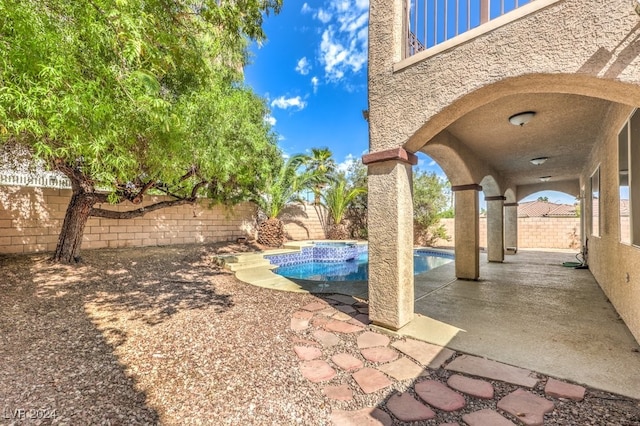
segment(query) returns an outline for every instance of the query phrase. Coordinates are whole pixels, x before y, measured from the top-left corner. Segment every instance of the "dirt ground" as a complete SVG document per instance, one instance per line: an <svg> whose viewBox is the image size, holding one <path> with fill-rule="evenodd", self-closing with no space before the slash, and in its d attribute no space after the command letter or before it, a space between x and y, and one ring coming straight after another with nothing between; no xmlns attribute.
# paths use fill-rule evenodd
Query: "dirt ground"
<svg viewBox="0 0 640 426"><path fill-rule="evenodd" d="M257 250L258 246L239 244L199 245L84 251L79 265L50 264L46 255L0 256L0 424L134 425L141 424L323 425L329 422L331 403L316 386L301 376L291 342L295 337L289 326L292 314L302 306L317 299L314 295L280 292L246 285L216 265L216 254ZM581 404L567 403L551 424L640 425L640 407L636 401L614 395L595 392Z"/></svg>

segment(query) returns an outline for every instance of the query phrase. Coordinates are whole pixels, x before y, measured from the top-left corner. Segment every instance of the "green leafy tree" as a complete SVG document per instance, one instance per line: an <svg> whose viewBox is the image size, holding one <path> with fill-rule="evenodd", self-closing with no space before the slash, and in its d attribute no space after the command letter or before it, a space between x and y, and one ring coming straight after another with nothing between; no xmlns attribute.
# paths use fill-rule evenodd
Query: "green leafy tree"
<svg viewBox="0 0 640 426"><path fill-rule="evenodd" d="M343 240L349 238L349 231L347 227L344 223L344 219L348 206L360 195L366 193L366 189L362 187L349 188L347 180L345 176L339 176L327 189L322 196L324 204L328 211L331 222L329 225L327 235L329 239Z"/></svg>
<svg viewBox="0 0 640 426"><path fill-rule="evenodd" d="M253 195L252 199L257 205L259 209L267 218L258 225L258 243L271 247L280 247L284 241L284 226L280 216L287 205L291 203L304 203L299 193L311 185L313 173L301 167L310 159L305 155L300 154L290 157L286 162L280 161L278 168L274 169L272 174L265 177L265 186Z"/></svg>
<svg viewBox="0 0 640 426"><path fill-rule="evenodd" d="M546 196L539 196L537 199L537 201L542 202L549 202L549 198Z"/></svg>
<svg viewBox="0 0 640 426"><path fill-rule="evenodd" d="M449 204L449 198L448 183L433 172L423 172L417 169L413 178L414 229L414 239L418 244L431 245L438 239L447 239L444 227L438 223L442 213L447 211Z"/></svg>
<svg viewBox="0 0 640 426"><path fill-rule="evenodd" d="M367 210L368 197L366 190L356 195L349 205L345 214L345 219L348 224L350 237L360 239L367 239L368 233ZM350 165L346 174L349 185L349 189L360 188L367 188L368 183L367 176L367 168L360 160L355 160Z"/></svg>
<svg viewBox="0 0 640 426"><path fill-rule="evenodd" d="M2 0L0 8L0 145L23 147L47 167L64 173L72 182L72 197L63 222L54 260L70 262L78 258L84 227L89 217L132 218L164 207L194 202L204 194L218 201L232 202L257 191L263 175L269 174L279 155L274 136L264 120L267 110L264 102L242 84L242 69L246 61L248 39L263 40L262 27L264 13L279 11L281 0L240 1L226 0L92 0L85 2L62 0ZM140 203L149 191L168 195L169 199L153 205L117 212L96 207L97 203Z"/></svg>

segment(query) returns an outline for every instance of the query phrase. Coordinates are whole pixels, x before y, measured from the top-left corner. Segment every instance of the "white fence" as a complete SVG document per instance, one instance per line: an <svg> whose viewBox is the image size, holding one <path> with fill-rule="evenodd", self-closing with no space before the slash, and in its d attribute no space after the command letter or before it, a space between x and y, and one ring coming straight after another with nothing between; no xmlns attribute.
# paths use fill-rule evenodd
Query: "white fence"
<svg viewBox="0 0 640 426"><path fill-rule="evenodd" d="M71 188L71 183L69 179L60 173L52 172L43 172L35 174L23 173L14 173L0 172L0 185L9 185L29 187L41 187L63 189Z"/></svg>

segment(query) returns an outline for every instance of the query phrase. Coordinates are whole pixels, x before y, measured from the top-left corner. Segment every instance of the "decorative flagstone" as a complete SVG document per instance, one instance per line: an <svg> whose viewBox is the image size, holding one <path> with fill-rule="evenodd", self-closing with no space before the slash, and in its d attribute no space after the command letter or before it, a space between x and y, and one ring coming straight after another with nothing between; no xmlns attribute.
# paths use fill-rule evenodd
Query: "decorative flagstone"
<svg viewBox="0 0 640 426"><path fill-rule="evenodd" d="M307 319L307 320L312 318L314 314L313 313L313 312L302 310L301 310L293 313L292 317L295 318L303 319Z"/></svg>
<svg viewBox="0 0 640 426"><path fill-rule="evenodd" d="M335 308L340 311L344 313L349 314L357 313L356 309L349 305L336 305Z"/></svg>
<svg viewBox="0 0 640 426"><path fill-rule="evenodd" d="M433 369L437 369L441 367L444 362L450 358L455 353L451 350L443 347L412 339L407 339L404 341L397 341L391 345L424 366L427 366Z"/></svg>
<svg viewBox="0 0 640 426"><path fill-rule="evenodd" d="M302 307L301 309L313 312L321 310L327 308L327 304L323 302L312 302Z"/></svg>
<svg viewBox="0 0 640 426"><path fill-rule="evenodd" d="M460 424L456 422L452 422L450 423L443 423L438 426L460 426Z"/></svg>
<svg viewBox="0 0 640 426"><path fill-rule="evenodd" d="M356 411L334 410L331 414L330 418L334 426L392 426L392 419L387 413L378 408L372 407L368 407Z"/></svg>
<svg viewBox="0 0 640 426"><path fill-rule="evenodd" d="M326 329L324 330L342 333L353 333L358 332L363 330L363 328L346 322L335 320L330 320L322 326Z"/></svg>
<svg viewBox="0 0 640 426"><path fill-rule="evenodd" d="M330 321L330 318L325 316L317 316L313 318L312 317L311 324L316 327L321 327L323 326Z"/></svg>
<svg viewBox="0 0 640 426"><path fill-rule="evenodd" d="M463 421L469 426L515 426L515 424L502 416L498 412L488 409L484 409L472 413L466 414L462 416Z"/></svg>
<svg viewBox="0 0 640 426"><path fill-rule="evenodd" d="M305 361L301 363L300 368L302 374L305 378L314 383L331 380L336 374L335 370L326 362L321 360L315 360L311 361Z"/></svg>
<svg viewBox="0 0 640 426"><path fill-rule="evenodd" d="M390 348L386 347L374 347L372 348L362 349L361 353L365 359L371 362L378 363L384 363L392 361L398 359L398 353L394 350Z"/></svg>
<svg viewBox="0 0 640 426"><path fill-rule="evenodd" d="M410 379L414 379L424 374L425 372L423 368L412 361L405 357L401 357L397 360L377 367L378 370L399 381Z"/></svg>
<svg viewBox="0 0 640 426"><path fill-rule="evenodd" d="M325 386L322 390L323 394L324 394L329 398L334 400L345 401L351 401L353 398L353 393L348 385L344 384L345 385L329 386Z"/></svg>
<svg viewBox="0 0 640 426"><path fill-rule="evenodd" d="M524 424L530 426L542 426L545 413L551 412L555 407L553 402L522 389L518 389L503 398L498 402L497 407L517 417Z"/></svg>
<svg viewBox="0 0 640 426"><path fill-rule="evenodd" d="M309 321L308 319L296 318L291 318L290 322L290 326L291 330L296 331L302 331L308 328L309 326Z"/></svg>
<svg viewBox="0 0 640 426"><path fill-rule="evenodd" d="M371 324L371 322L368 316L363 314L358 314L349 321L351 323L355 325L362 326L366 326L370 324Z"/></svg>
<svg viewBox="0 0 640 426"><path fill-rule="evenodd" d="M337 312L331 317L334 319L342 321L348 321L352 319L353 318L349 315L345 313L341 312Z"/></svg>
<svg viewBox="0 0 640 426"><path fill-rule="evenodd" d="M449 412L455 411L463 408L466 404L465 400L463 396L455 392L442 383L432 380L418 382L415 386L415 390L420 398L433 407Z"/></svg>
<svg viewBox="0 0 640 426"><path fill-rule="evenodd" d="M368 394L375 392L391 385L393 383L384 374L377 370L366 367L351 375L363 391Z"/></svg>
<svg viewBox="0 0 640 426"><path fill-rule="evenodd" d="M342 342L340 338L334 334L323 330L315 330L312 335L322 346L327 347L331 347L336 345Z"/></svg>
<svg viewBox="0 0 640 426"><path fill-rule="evenodd" d="M576 401L583 401L586 389L584 387L564 382L551 378L549 378L545 386L545 394L553 397L570 399Z"/></svg>
<svg viewBox="0 0 640 426"><path fill-rule="evenodd" d="M463 355L455 359L445 367L448 370L505 382L521 386L532 388L537 384L538 380L534 377L532 371L473 356Z"/></svg>
<svg viewBox="0 0 640 426"><path fill-rule="evenodd" d="M306 361L315 359L321 357L322 353L320 349L316 347L298 346L294 346L294 350L299 359Z"/></svg>
<svg viewBox="0 0 640 426"><path fill-rule="evenodd" d="M358 301L351 296L339 294L335 294L333 295L327 296L327 299L330 299L334 301L349 305L355 304Z"/></svg>
<svg viewBox="0 0 640 426"><path fill-rule="evenodd" d="M397 418L401 421L406 422L411 422L428 420L435 417L435 412L417 400L408 393L405 392L400 394L396 394L390 397L386 405L387 409Z"/></svg>
<svg viewBox="0 0 640 426"><path fill-rule="evenodd" d="M358 336L357 341L358 348L361 349L383 346L387 346L390 341L389 337L382 334L373 332L367 331Z"/></svg>
<svg viewBox="0 0 640 426"><path fill-rule="evenodd" d="M323 316L330 317L337 313L338 311L332 307L330 306L329 306L324 309L316 311L315 313Z"/></svg>
<svg viewBox="0 0 640 426"><path fill-rule="evenodd" d="M313 341L297 337L293 337L292 340L293 343L297 345L312 346L318 346L318 342Z"/></svg>
<svg viewBox="0 0 640 426"><path fill-rule="evenodd" d="M447 382L448 386L460 392L482 399L492 399L494 395L494 387L487 381L470 378L457 374L450 377Z"/></svg>
<svg viewBox="0 0 640 426"><path fill-rule="evenodd" d="M361 368L365 365L361 360L349 354L345 353L341 353L332 356L331 359L335 364L343 370L348 371L353 371Z"/></svg>

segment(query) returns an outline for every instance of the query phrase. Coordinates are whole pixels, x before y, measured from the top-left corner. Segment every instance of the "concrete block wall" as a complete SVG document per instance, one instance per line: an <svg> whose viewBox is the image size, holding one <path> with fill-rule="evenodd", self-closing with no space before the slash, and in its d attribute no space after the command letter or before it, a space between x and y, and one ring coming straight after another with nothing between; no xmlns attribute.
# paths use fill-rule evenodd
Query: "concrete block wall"
<svg viewBox="0 0 640 426"><path fill-rule="evenodd" d="M226 241L232 241L242 236L253 238L255 234L255 206L247 203L230 208L219 206L209 207L205 200L197 205L185 205L154 211L140 218L122 220L90 218L86 226L83 238L83 249L163 245ZM31 188L12 186L0 186L0 253L25 253L54 251L71 193L70 189ZM103 208L117 210L129 210L139 207L127 203L116 206L105 204ZM149 205L162 199L162 197L145 197L144 205Z"/></svg>
<svg viewBox="0 0 640 426"><path fill-rule="evenodd" d="M326 209L321 206L316 206L312 204L295 204L286 208L280 218L284 221L286 237L290 240L301 240L324 239L326 238L325 226L327 215Z"/></svg>
<svg viewBox="0 0 640 426"><path fill-rule="evenodd" d="M553 248L576 249L580 249L580 218L575 217L569 218L536 217L532 218L518 218L518 248ZM447 235L451 237L450 241L441 240L437 242L437 245L449 247L453 247L455 242L455 234L454 219L442 219L441 224L445 227ZM486 218L480 218L480 244L483 248L487 246L487 235Z"/></svg>

